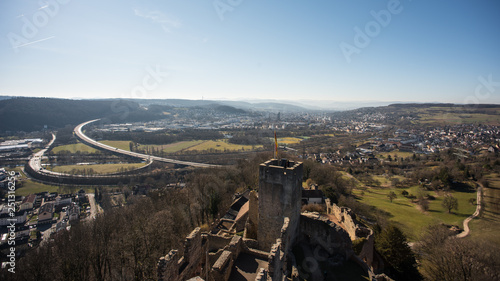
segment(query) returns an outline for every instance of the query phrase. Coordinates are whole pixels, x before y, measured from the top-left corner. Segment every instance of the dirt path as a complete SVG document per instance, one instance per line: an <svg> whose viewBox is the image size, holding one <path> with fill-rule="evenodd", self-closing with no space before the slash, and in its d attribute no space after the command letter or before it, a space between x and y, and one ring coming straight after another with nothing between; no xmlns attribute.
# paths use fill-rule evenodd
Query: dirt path
<svg viewBox="0 0 500 281"><path fill-rule="evenodd" d="M467 236L470 232L469 226L468 225L471 220L477 217L480 213L482 205L482 198L483 186L480 184L478 184L477 198L476 202L477 202L476 212L475 210L474 214L465 219L463 223L464 231L456 235L457 238L463 238Z"/></svg>

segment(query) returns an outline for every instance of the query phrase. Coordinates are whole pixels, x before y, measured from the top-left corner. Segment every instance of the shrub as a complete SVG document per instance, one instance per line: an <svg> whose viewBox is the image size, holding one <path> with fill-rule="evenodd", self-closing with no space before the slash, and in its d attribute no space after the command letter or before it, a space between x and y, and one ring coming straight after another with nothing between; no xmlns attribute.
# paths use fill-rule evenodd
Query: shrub
<svg viewBox="0 0 500 281"><path fill-rule="evenodd" d="M308 204L303 206L302 207L302 212L306 211L311 212L325 213L326 211L325 206L318 204Z"/></svg>

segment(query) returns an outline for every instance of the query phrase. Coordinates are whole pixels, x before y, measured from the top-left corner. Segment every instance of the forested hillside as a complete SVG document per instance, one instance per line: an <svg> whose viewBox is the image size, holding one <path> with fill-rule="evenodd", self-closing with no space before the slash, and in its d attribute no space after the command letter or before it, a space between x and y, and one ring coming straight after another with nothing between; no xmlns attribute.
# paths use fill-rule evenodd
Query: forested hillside
<svg viewBox="0 0 500 281"><path fill-rule="evenodd" d="M78 100L43 98L31 98L21 97L1 101L0 106L0 131L30 131L41 130L46 125L48 129L59 128L69 125L76 125L82 122L98 118L108 118L115 122L149 121L157 118L157 113L153 113L141 108L138 104L132 101L116 100Z"/></svg>

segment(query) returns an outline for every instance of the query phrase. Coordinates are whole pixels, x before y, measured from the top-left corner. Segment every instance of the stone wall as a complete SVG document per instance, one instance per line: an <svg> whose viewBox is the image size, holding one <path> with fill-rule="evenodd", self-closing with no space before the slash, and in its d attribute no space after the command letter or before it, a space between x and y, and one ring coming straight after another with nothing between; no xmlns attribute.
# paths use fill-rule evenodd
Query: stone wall
<svg viewBox="0 0 500 281"><path fill-rule="evenodd" d="M268 280L267 276L267 271L263 268L261 268L257 275L256 279L254 280L257 281L266 281Z"/></svg>
<svg viewBox="0 0 500 281"><path fill-rule="evenodd" d="M259 170L259 185L258 212L259 216L257 238L261 250L268 251L280 235L284 217L290 218L289 226L291 235L290 239L293 244L296 232L297 233L301 207L301 191L303 175L303 168L301 162L296 163L291 161L274 159L261 164Z"/></svg>
<svg viewBox="0 0 500 281"><path fill-rule="evenodd" d="M161 281L173 280L177 280L178 266L178 251L176 250L171 250L165 257L161 257L159 261L157 266L158 274L158 280Z"/></svg>
<svg viewBox="0 0 500 281"><path fill-rule="evenodd" d="M235 261L241 252L242 250L242 238L239 236L233 236L229 244L225 247L223 252L213 265L210 270L209 277L209 281L226 281L229 279L233 265Z"/></svg>
<svg viewBox="0 0 500 281"><path fill-rule="evenodd" d="M250 192L249 197L249 208L247 221L245 225L244 237L249 239L253 239L255 240L257 239L257 235L259 218L259 200L257 196L257 192L253 190L253 191Z"/></svg>
<svg viewBox="0 0 500 281"><path fill-rule="evenodd" d="M372 270L376 270L376 268L374 268L374 250L375 252L374 243L374 239L375 241L374 235L372 230L370 228L370 233L366 239L366 240L359 255L359 258L363 260L371 269Z"/></svg>
<svg viewBox="0 0 500 281"><path fill-rule="evenodd" d="M284 253L282 252L282 248L281 239L277 239L276 243L274 244L273 245L269 254L268 261L268 275L271 279L272 280L281 280L283 275L283 261Z"/></svg>
<svg viewBox="0 0 500 281"><path fill-rule="evenodd" d="M327 214L333 214L337 219L344 227L353 241L357 239L364 238L367 240L364 243L361 251L358 257L369 266L371 270L374 270L374 235L373 231L369 228L363 226L358 223L355 218L355 214L348 208L342 207L337 206L336 204L332 204L330 200L326 198Z"/></svg>
<svg viewBox="0 0 500 281"><path fill-rule="evenodd" d="M300 220L300 232L303 237L307 237L310 243L321 246L325 250L327 251L329 255L334 256L341 260L346 261L354 254L352 248L352 243L348 233L340 226L316 213L302 213Z"/></svg>
<svg viewBox="0 0 500 281"><path fill-rule="evenodd" d="M288 217L285 217L283 223L280 233L280 235L272 246L270 251L267 255L268 265L268 269L260 271L262 274L262 276L259 274L256 280L266 280L270 281L275 280L282 280L285 275L287 274L286 270L288 266L287 261L288 250L291 245L287 243L290 241L289 224L290 221Z"/></svg>
<svg viewBox="0 0 500 281"><path fill-rule="evenodd" d="M183 251L183 256L179 258L179 252L176 250L171 250L165 257L161 257L158 263L157 267L158 281L178 281L185 280L201 273L201 268L202 260L205 256L202 247L202 238L200 228L198 227L189 234L186 238Z"/></svg>
<svg viewBox="0 0 500 281"><path fill-rule="evenodd" d="M370 235L371 231L370 229L365 227L361 225L356 221L354 212L351 211L351 209L344 207L340 207L333 203L333 205L329 199L326 199L327 213L335 216L339 222L343 225L345 229L348 233L351 238L351 240L355 240L361 238L366 238Z"/></svg>

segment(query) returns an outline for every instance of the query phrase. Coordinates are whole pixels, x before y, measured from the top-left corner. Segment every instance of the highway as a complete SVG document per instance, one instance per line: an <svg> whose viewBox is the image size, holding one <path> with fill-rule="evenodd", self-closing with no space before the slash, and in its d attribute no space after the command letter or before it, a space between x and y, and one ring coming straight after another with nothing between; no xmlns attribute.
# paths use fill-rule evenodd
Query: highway
<svg viewBox="0 0 500 281"><path fill-rule="evenodd" d="M217 167L222 167L219 165L200 163L183 161L172 159L165 158L144 154L124 150L107 145L103 144L92 139L87 136L82 132L82 128L87 125L97 121L101 119L96 119L89 121L85 122L75 127L74 132L77 137L83 142L91 145L95 147L100 149L109 151L116 154L120 154L131 157L142 159L148 161L152 160L167 163L189 166L206 168Z"/></svg>
<svg viewBox="0 0 500 281"><path fill-rule="evenodd" d="M42 163L42 158L44 154L47 150L54 142L56 138L55 134L52 133L52 139L45 148L34 154L29 161L29 164L34 171L37 171L42 172L40 171L47 172L51 172L49 171L44 169L42 166L41 161Z"/></svg>
<svg viewBox="0 0 500 281"><path fill-rule="evenodd" d="M62 173L55 172L45 169L42 165L42 159L44 154L50 147L54 142L56 138L55 134L52 133L52 139L45 148L36 153L31 157L29 161L29 165L36 173L41 174L45 174L55 176L67 176L80 177L84 177L86 176L80 175L73 175Z"/></svg>

